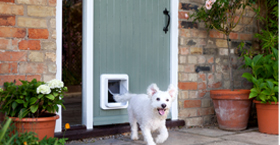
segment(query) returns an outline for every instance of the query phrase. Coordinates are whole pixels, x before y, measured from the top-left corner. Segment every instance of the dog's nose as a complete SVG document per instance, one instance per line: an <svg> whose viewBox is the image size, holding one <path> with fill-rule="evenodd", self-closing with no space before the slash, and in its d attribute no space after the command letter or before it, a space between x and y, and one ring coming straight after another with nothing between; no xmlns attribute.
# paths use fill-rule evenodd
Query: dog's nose
<svg viewBox="0 0 280 145"><path fill-rule="evenodd" d="M166 106L166 104L161 104L162 108L165 108Z"/></svg>

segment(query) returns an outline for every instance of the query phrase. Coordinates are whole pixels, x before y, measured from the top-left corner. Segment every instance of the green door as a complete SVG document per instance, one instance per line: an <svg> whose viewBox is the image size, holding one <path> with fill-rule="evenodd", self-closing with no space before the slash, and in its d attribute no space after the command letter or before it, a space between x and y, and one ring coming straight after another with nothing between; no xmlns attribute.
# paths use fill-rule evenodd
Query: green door
<svg viewBox="0 0 280 145"><path fill-rule="evenodd" d="M100 74L127 74L129 77L129 91L132 93L146 93L147 86L155 82L161 90L166 90L170 82L170 65L169 30L166 34L162 29L167 25L168 17L163 14L164 9L170 10L170 4L169 0L94 0L94 81L94 125L100 125L121 123L128 122L127 112L126 109L110 110L104 110L100 108Z"/></svg>

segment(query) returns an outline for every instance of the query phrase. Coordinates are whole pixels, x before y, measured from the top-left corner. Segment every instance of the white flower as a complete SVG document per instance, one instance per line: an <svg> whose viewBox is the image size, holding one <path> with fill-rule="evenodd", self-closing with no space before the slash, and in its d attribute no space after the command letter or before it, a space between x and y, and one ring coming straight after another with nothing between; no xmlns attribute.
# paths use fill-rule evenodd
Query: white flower
<svg viewBox="0 0 280 145"><path fill-rule="evenodd" d="M56 79L54 79L48 82L47 81L47 85L52 89L57 88L61 88L65 85L64 84L63 82Z"/></svg>
<svg viewBox="0 0 280 145"><path fill-rule="evenodd" d="M44 94L49 94L51 91L50 87L46 85L40 85L37 89L37 94L41 93Z"/></svg>

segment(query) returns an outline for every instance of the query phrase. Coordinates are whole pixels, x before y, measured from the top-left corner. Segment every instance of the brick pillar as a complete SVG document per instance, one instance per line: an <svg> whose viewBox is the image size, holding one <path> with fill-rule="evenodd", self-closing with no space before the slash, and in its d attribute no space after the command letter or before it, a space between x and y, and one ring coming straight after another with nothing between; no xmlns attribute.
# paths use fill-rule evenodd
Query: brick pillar
<svg viewBox="0 0 280 145"><path fill-rule="evenodd" d="M8 81L9 82L16 80L17 84L20 84L19 79L24 80L29 80L36 79L42 81L47 81L55 78L56 70L56 32L55 27L56 19L55 21L56 9L56 0L0 0L0 87L2 87L4 82Z"/></svg>
<svg viewBox="0 0 280 145"><path fill-rule="evenodd" d="M199 126L215 122L214 110L209 91L213 89L228 89L229 87L228 59L227 42L224 35L214 30L207 31L205 28L203 23L194 22L189 17L190 14L194 13L197 9L205 4L205 0L180 0L178 16L179 16L179 36L178 73L178 78L179 96L178 100L179 106L179 118L185 120L187 126ZM241 40L245 40L247 44L252 44L253 37L253 33L256 27L253 23L250 23L251 17L253 16L252 11L249 7L246 11L245 15L235 30L241 30L238 32L230 34L231 44L232 51L231 51L234 73L234 84L235 88L249 88L251 87L245 79L241 77L242 73L249 70L237 70L242 65L243 61L236 55L235 50L241 41ZM199 67L204 67L209 69L209 71L195 71Z"/></svg>

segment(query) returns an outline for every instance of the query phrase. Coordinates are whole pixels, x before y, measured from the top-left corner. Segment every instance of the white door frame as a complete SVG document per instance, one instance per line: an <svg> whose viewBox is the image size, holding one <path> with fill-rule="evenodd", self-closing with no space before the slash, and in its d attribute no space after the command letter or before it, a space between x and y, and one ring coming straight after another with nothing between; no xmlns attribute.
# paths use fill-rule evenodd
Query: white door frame
<svg viewBox="0 0 280 145"><path fill-rule="evenodd" d="M93 4L94 6L94 0L83 0L83 28L82 45L83 43L82 53L83 57L82 58L82 91L82 124L86 126L87 129L93 129L93 84L93 54L94 46L93 48L94 40L94 9ZM170 0L170 13L171 17L170 28L170 83L177 87L178 84L178 72L177 74L178 68L178 4L179 4L178 0ZM57 50L56 54L57 58L56 60L57 70L56 78L61 80L62 68L62 62L61 64L62 56L62 0L57 0L56 17L56 24L57 38L56 42L57 46ZM172 120L178 120L178 103L177 98L173 103L171 112ZM61 132L62 124L61 106L59 112L60 117L56 123L56 132Z"/></svg>

